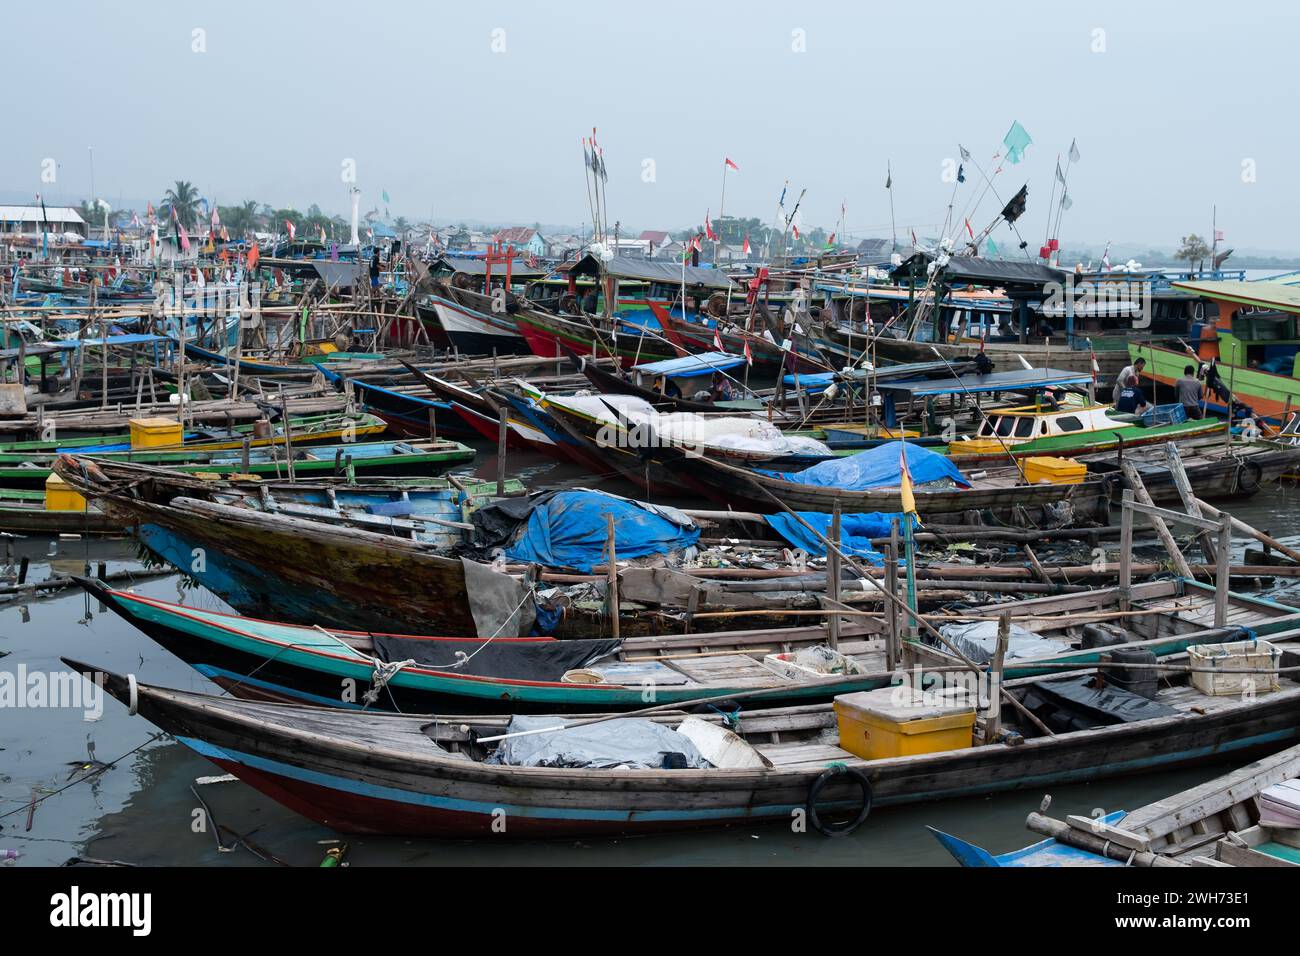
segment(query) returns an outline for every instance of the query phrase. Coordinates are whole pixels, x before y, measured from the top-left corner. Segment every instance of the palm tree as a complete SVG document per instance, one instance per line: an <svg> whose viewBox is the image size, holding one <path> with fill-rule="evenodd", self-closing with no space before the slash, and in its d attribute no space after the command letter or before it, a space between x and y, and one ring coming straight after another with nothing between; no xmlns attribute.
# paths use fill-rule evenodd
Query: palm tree
<svg viewBox="0 0 1300 956"><path fill-rule="evenodd" d="M174 188L167 190L163 200L163 205L174 212L181 224L187 228L193 226L196 217L199 196L196 188L189 181L176 181Z"/></svg>
<svg viewBox="0 0 1300 956"><path fill-rule="evenodd" d="M222 221L234 236L243 236L257 228L258 204L255 200L246 200L242 204L228 207L220 207L219 211Z"/></svg>

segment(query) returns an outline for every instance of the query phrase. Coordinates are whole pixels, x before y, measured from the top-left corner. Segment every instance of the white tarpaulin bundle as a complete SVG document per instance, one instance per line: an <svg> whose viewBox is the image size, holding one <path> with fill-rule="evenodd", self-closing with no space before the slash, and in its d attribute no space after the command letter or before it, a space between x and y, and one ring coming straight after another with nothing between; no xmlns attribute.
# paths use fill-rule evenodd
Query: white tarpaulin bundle
<svg viewBox="0 0 1300 956"><path fill-rule="evenodd" d="M649 435L659 441L705 449L712 448L750 451L778 456L795 454L831 456L832 452L823 442L801 436L786 436L772 423L760 419L744 417L716 417L687 412L660 413L645 400L632 396L606 395L602 396L567 396L561 399L548 395L548 401L614 426L621 425L620 416L633 426L644 426Z"/></svg>

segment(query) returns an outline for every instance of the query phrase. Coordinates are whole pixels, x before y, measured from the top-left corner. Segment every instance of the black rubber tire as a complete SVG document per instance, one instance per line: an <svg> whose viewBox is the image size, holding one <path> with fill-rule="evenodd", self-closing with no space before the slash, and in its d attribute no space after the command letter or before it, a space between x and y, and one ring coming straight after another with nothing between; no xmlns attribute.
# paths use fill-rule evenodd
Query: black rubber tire
<svg viewBox="0 0 1300 956"><path fill-rule="evenodd" d="M828 837L842 837L851 834L866 820L870 813L873 801L873 790L869 779L862 770L841 765L829 768L819 775L810 787L805 807L809 824L819 832ZM839 824L823 823L816 809L817 798L828 783L836 778L847 774L852 777L858 784L862 791L863 801L858 813L852 821Z"/></svg>
<svg viewBox="0 0 1300 956"><path fill-rule="evenodd" d="M1235 482L1239 490L1251 494L1256 493L1260 488L1262 481L1262 468L1258 463L1248 461L1242 463L1239 467Z"/></svg>

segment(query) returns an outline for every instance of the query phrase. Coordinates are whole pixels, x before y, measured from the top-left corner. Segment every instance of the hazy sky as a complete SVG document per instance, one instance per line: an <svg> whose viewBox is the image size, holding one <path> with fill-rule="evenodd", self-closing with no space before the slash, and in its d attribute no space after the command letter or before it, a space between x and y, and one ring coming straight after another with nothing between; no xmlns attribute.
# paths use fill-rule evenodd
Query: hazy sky
<svg viewBox="0 0 1300 956"><path fill-rule="evenodd" d="M610 216L630 231L684 228L718 212L723 158L740 165L727 180L726 213L772 218L783 181L790 180L790 201L806 186L803 223L833 228L845 200L849 235L889 235L886 162L892 163L898 231L936 232L953 190L940 176L960 141L985 168L1014 119L1034 137L1025 159L993 178L1004 200L1027 180L1031 199L1022 231L1034 250L1042 241L1055 161L1076 137L1082 160L1072 168L1063 240L1144 242L1169 247L1190 230L1208 236L1213 203L1230 246L1293 250L1297 206L1296 41L1300 12L1284 3L1122 2L683 2L409 3L165 2L100 3L61 0L6 6L3 14L8 88L0 153L0 189L17 199L40 191L58 201L89 197L93 145L95 190L107 200L158 199L174 179L185 178L222 204L246 199L344 213L349 205L341 164L354 159L365 211L387 190L393 216L575 224L588 219L579 139L596 125L608 165ZM983 184L970 168L955 201L959 210ZM990 194L971 219L977 231L1001 208ZM41 184L41 162L57 161L58 182ZM654 182L642 180L645 160L654 160ZM1015 241L1003 226L994 236L1002 245Z"/></svg>

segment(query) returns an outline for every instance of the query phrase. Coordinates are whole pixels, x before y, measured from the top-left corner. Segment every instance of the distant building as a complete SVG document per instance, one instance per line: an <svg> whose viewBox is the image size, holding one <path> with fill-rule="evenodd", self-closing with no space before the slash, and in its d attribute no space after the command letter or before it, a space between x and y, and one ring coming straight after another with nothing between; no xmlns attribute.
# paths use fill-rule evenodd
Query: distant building
<svg viewBox="0 0 1300 956"><path fill-rule="evenodd" d="M52 239L63 234L74 234L82 239L88 236L88 226L76 208L65 206L46 206L43 211L41 205L0 205L0 238L39 238L44 233L48 233Z"/></svg>
<svg viewBox="0 0 1300 956"><path fill-rule="evenodd" d="M665 246L669 245L672 241L670 234L666 231L654 230L644 230L637 239L646 241L650 244L650 248L647 257L654 258Z"/></svg>
<svg viewBox="0 0 1300 956"><path fill-rule="evenodd" d="M547 255L547 241L538 230L526 227L510 227L499 230L496 234L496 238L500 243L511 246L518 250L522 250L535 257L542 257Z"/></svg>

